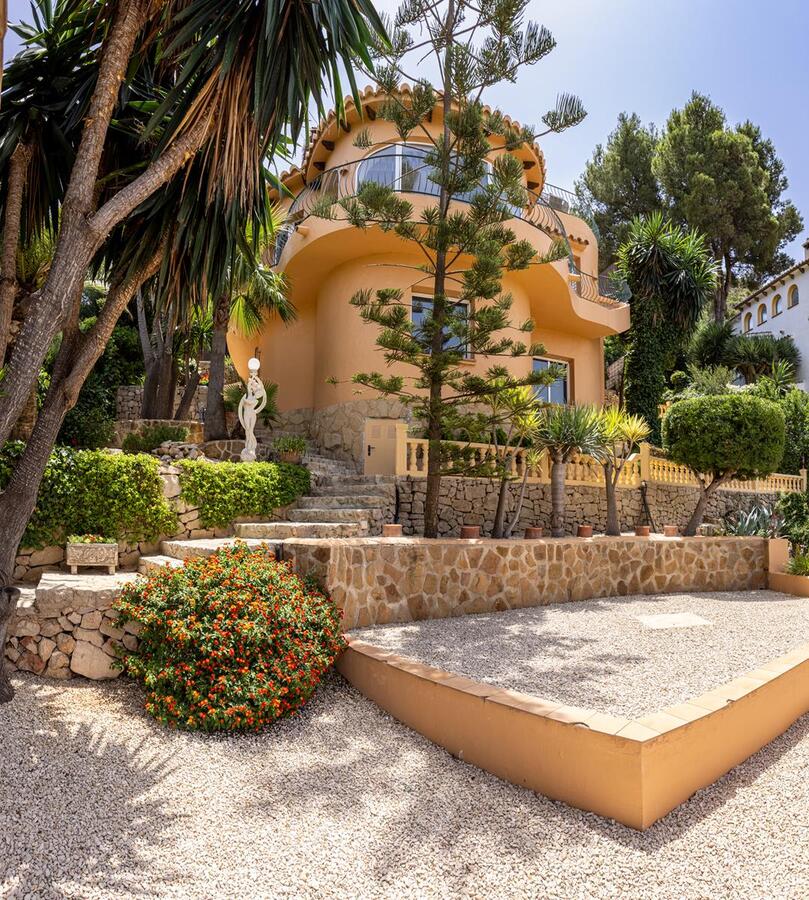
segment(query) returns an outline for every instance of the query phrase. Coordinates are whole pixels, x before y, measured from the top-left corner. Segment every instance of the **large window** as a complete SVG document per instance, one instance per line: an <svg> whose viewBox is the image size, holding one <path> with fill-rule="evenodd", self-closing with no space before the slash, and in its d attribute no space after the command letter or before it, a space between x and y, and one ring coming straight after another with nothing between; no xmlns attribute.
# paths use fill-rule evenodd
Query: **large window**
<svg viewBox="0 0 809 900"><path fill-rule="evenodd" d="M782 299L780 294L778 294L773 298L772 305L772 316L774 317L780 315L782 311Z"/></svg>
<svg viewBox="0 0 809 900"><path fill-rule="evenodd" d="M424 145L411 143L390 145L365 158L360 164L357 177L357 189L367 182L374 182L398 191L427 194L437 196L439 192L439 187L429 176L432 168L426 164L426 158L430 148ZM459 195L456 199L470 202L475 190ZM480 185L487 184L491 166L487 161L486 171Z"/></svg>
<svg viewBox="0 0 809 900"><path fill-rule="evenodd" d="M757 324L760 325L764 324L768 320L767 312L767 308L765 304L761 304L758 309L757 316Z"/></svg>
<svg viewBox="0 0 809 900"><path fill-rule="evenodd" d="M751 331L752 327L752 312L747 312L744 317L744 322L743 331L747 332Z"/></svg>
<svg viewBox="0 0 809 900"><path fill-rule="evenodd" d="M410 316L414 327L414 338L422 344L425 353L431 353L429 337L423 333L425 321L433 313L433 298L413 296ZM459 350L464 349L464 338L460 335L450 335L445 347L449 350ZM456 315L466 322L469 315L469 304L465 301L458 301L453 304ZM465 350L464 356L469 359L472 355Z"/></svg>
<svg viewBox="0 0 809 900"><path fill-rule="evenodd" d="M569 403L569 385L570 367L568 363L545 358L533 358L533 372L540 372L546 371L552 366L564 369L564 374L549 386L536 386L534 390L538 398L548 403L563 405Z"/></svg>

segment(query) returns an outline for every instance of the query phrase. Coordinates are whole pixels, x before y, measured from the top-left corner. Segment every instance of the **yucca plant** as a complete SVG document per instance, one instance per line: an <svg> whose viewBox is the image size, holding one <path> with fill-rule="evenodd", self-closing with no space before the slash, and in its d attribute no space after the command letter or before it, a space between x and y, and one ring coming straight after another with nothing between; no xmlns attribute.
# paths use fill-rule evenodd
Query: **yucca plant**
<svg viewBox="0 0 809 900"><path fill-rule="evenodd" d="M554 406L543 408L539 415L534 439L535 445L546 450L551 460L551 500L552 504L551 533L554 538L564 536L565 506L565 478L567 465L576 454L590 455L601 462L606 451L606 439L600 410L592 405L572 406Z"/></svg>
<svg viewBox="0 0 809 900"><path fill-rule="evenodd" d="M601 419L604 441L604 449L600 461L604 471L607 505L606 535L620 536L620 523L617 508L616 490L622 472L629 458L639 443L648 437L650 430L648 423L640 416L629 414L625 409L615 406L608 406L601 411Z"/></svg>

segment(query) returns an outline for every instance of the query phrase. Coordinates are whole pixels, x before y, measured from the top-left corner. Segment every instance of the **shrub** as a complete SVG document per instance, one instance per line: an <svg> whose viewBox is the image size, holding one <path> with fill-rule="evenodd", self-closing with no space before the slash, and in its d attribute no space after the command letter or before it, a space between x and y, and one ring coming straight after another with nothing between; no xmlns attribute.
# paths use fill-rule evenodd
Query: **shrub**
<svg viewBox="0 0 809 900"><path fill-rule="evenodd" d="M146 686L146 710L163 724L184 729L208 731L257 731L281 716L296 712L307 700L344 646L338 610L328 598L290 571L287 564L274 561L261 550L252 551L241 543L208 557L188 561L182 569L161 568L144 582L128 585L116 604L122 619L140 623L138 651L123 658L124 669Z"/></svg>
<svg viewBox="0 0 809 900"><path fill-rule="evenodd" d="M776 508L764 503L753 506L749 511L739 510L731 514L725 522L725 534L741 537L746 536L776 537L779 533L781 522Z"/></svg>
<svg viewBox="0 0 809 900"><path fill-rule="evenodd" d="M145 427L136 432L126 435L122 443L122 449L127 453L148 453L165 442L182 442L187 439L188 431L185 427L165 424L159 424Z"/></svg>
<svg viewBox="0 0 809 900"><path fill-rule="evenodd" d="M809 576L809 555L802 554L792 557L789 561L787 567L787 573L794 575Z"/></svg>
<svg viewBox="0 0 809 900"><path fill-rule="evenodd" d="M39 492L36 507L23 537L22 546L35 548L63 543L66 536L72 534L102 534L114 539L153 540L161 534L172 533L176 530L176 515L164 497L156 459L145 455L129 456L94 450L78 450L62 447L54 450L47 464ZM0 454L0 488L4 487L25 447L21 442L5 444Z"/></svg>
<svg viewBox="0 0 809 900"><path fill-rule="evenodd" d="M272 446L275 451L281 453L295 453L304 454L307 448L307 442L302 436L296 435L284 435L274 440Z"/></svg>
<svg viewBox="0 0 809 900"><path fill-rule="evenodd" d="M781 533L790 540L794 548L804 548L809 547L809 495L805 492L794 492L782 495L778 503L778 510L782 518Z"/></svg>
<svg viewBox="0 0 809 900"><path fill-rule="evenodd" d="M709 480L703 483L700 498L685 533L692 536L701 522L709 496L722 484L733 478L749 478L768 474L776 470L783 456L785 435L784 415L773 402L738 393L688 399L672 404L664 416L662 433L664 446L674 461L688 466L698 474L706 476Z"/></svg>
<svg viewBox="0 0 809 900"><path fill-rule="evenodd" d="M306 468L294 464L257 462L251 463L211 462L184 460L179 463L180 473L181 497L190 505L199 507L203 527L225 527L238 518L252 516L269 516L277 509L291 503L310 489L310 475Z"/></svg>

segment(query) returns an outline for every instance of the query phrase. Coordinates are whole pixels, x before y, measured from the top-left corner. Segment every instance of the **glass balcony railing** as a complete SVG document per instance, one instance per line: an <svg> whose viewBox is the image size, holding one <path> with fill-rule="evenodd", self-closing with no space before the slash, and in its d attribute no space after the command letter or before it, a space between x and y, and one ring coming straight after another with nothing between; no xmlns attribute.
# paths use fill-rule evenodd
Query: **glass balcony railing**
<svg viewBox="0 0 809 900"><path fill-rule="evenodd" d="M401 145L393 145L369 157L324 171L309 183L294 199L287 213L287 222L278 235L272 257L272 265L278 264L290 235L304 219L328 206L357 195L364 184L374 182L401 192L433 196L439 196L439 187L430 177L430 167L425 164L425 152L401 152ZM513 216L540 230L551 238L563 241L567 248L571 287L582 298L610 306L626 303L630 295L627 285L615 277L598 277L583 272L577 267L567 235L567 229L559 216L560 212L578 216L575 194L547 185L541 194L526 190L528 201L524 208L509 206ZM476 191L470 191L453 199L460 202L470 202ZM484 186L491 175L487 170L481 182Z"/></svg>

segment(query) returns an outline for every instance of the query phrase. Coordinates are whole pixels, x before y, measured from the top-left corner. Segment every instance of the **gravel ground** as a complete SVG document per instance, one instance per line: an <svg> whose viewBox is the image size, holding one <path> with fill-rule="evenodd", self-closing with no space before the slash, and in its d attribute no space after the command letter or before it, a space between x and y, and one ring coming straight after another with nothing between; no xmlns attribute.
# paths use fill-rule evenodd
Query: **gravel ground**
<svg viewBox="0 0 809 900"><path fill-rule="evenodd" d="M264 735L223 739L167 732L141 713L139 688L123 683L50 685L30 676L15 676L16 700L0 710L0 897L41 898L420 898L643 898L804 898L809 895L809 716L737 769L642 834L532 794L460 762L390 718L334 675L298 718L279 723Z"/></svg>
<svg viewBox="0 0 809 900"><path fill-rule="evenodd" d="M809 599L767 591L640 596L605 599L364 629L352 632L354 636L413 659L475 679L528 693L542 698L632 718L646 715L705 693L809 641ZM675 613L696 615L711 624L659 629L646 628L637 617Z"/></svg>

